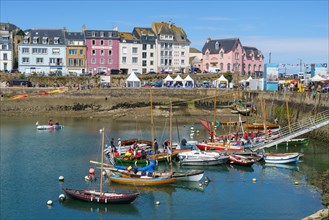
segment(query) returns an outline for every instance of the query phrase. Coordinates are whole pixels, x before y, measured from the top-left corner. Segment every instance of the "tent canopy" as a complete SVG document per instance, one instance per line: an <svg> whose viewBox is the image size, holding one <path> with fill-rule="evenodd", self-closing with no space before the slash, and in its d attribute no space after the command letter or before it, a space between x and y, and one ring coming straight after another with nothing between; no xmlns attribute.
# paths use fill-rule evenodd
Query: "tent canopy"
<svg viewBox="0 0 329 220"><path fill-rule="evenodd" d="M183 80L180 75L177 75L175 79L174 78L174 82L183 82Z"/></svg>
<svg viewBox="0 0 329 220"><path fill-rule="evenodd" d="M225 75L221 75L219 78L213 81L214 86L216 86L222 88L228 88L229 84L228 86L228 80L223 76Z"/></svg>
<svg viewBox="0 0 329 220"><path fill-rule="evenodd" d="M192 87L193 89L194 85L194 80L189 76L191 75L187 75L183 81L184 82L184 86L187 87Z"/></svg>
<svg viewBox="0 0 329 220"><path fill-rule="evenodd" d="M166 75L168 76L162 81L167 82L173 82L174 81L170 75Z"/></svg>
<svg viewBox="0 0 329 220"><path fill-rule="evenodd" d="M327 80L319 75L316 75L310 79L311 81L316 82L322 82Z"/></svg>
<svg viewBox="0 0 329 220"><path fill-rule="evenodd" d="M126 80L126 87L141 87L141 82L139 78L134 74L136 73L131 73L127 79Z"/></svg>

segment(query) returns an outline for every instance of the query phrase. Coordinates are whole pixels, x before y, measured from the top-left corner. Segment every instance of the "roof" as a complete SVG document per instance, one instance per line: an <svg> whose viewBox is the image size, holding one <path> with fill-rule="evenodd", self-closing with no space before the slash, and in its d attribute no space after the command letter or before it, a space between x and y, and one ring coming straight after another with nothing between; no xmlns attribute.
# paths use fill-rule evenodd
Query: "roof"
<svg viewBox="0 0 329 220"><path fill-rule="evenodd" d="M85 39L84 34L84 32L65 32L65 36L67 40L83 40Z"/></svg>
<svg viewBox="0 0 329 220"><path fill-rule="evenodd" d="M126 32L119 32L120 41L123 42L124 40L129 43L139 43L138 37L137 39L132 33Z"/></svg>
<svg viewBox="0 0 329 220"><path fill-rule="evenodd" d="M190 43L185 32L182 27L177 27L174 23L160 22L152 22L152 29L156 34L157 35L163 35L167 34L175 36L174 37L174 42L189 43Z"/></svg>
<svg viewBox="0 0 329 220"><path fill-rule="evenodd" d="M126 80L127 81L139 81L140 83L140 79L135 75L136 74L132 72Z"/></svg>
<svg viewBox="0 0 329 220"><path fill-rule="evenodd" d="M84 32L86 40L87 39L119 39L119 36L118 31L112 30L85 30Z"/></svg>
<svg viewBox="0 0 329 220"><path fill-rule="evenodd" d="M253 54L252 53L256 56L258 55L263 56L261 52L261 51L254 47L243 46L243 48L247 55L249 54ZM247 58L249 57L248 55Z"/></svg>
<svg viewBox="0 0 329 220"><path fill-rule="evenodd" d="M141 42L142 43L154 44L156 39L156 35L153 31L152 28L139 27L135 27L132 33L135 37L139 39Z"/></svg>
<svg viewBox="0 0 329 220"><path fill-rule="evenodd" d="M29 29L27 33L28 36L29 34L30 39L34 39L38 38L41 39L44 37L48 37L49 41L48 42L49 45L54 45L54 40L57 39L58 41L59 42L55 45L65 45L65 38L64 29ZM42 44L42 42L39 42L39 44Z"/></svg>
<svg viewBox="0 0 329 220"><path fill-rule="evenodd" d="M190 51L188 52L193 53L203 53L201 51L195 48L190 48Z"/></svg>
<svg viewBox="0 0 329 220"><path fill-rule="evenodd" d="M194 83L194 80L189 76L191 75L187 75L184 80L185 81L193 81Z"/></svg>
<svg viewBox="0 0 329 220"><path fill-rule="evenodd" d="M215 40L208 39L207 41L204 45L202 49L202 52L204 55L206 51L209 50L209 53L212 54L218 54L221 49L225 50L224 51L224 53L226 53L232 50L237 42L240 42L239 38L229 38L227 39L213 39ZM218 48L216 48L216 44L218 44Z"/></svg>
<svg viewBox="0 0 329 220"><path fill-rule="evenodd" d="M184 81L183 80L180 75L177 75L175 79L174 78L174 82L180 81Z"/></svg>
<svg viewBox="0 0 329 220"><path fill-rule="evenodd" d="M174 81L170 75L166 75L168 76L164 79L165 82L170 81Z"/></svg>
<svg viewBox="0 0 329 220"><path fill-rule="evenodd" d="M19 29L17 26L8 22L6 22L8 23L0 22L0 30L5 31L13 31Z"/></svg>

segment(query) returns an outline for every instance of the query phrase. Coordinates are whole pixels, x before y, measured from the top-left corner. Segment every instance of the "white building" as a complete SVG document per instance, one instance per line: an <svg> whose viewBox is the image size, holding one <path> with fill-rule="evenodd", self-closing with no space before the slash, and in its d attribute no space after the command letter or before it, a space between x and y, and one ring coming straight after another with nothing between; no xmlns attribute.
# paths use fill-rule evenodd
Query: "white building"
<svg viewBox="0 0 329 220"><path fill-rule="evenodd" d="M190 42L187 38L187 36L185 32L182 28L178 27L171 23L162 22L160 23L152 22L152 29L155 33L157 38L156 40L157 54L157 61L158 71L163 72L184 72L182 73L188 72L189 66L189 54Z"/></svg>
<svg viewBox="0 0 329 220"><path fill-rule="evenodd" d="M10 72L13 68L14 62L14 57L13 38L13 34L14 28L18 28L17 27L11 24L7 23L1 23L0 26L0 71L6 72Z"/></svg>
<svg viewBox="0 0 329 220"><path fill-rule="evenodd" d="M30 29L25 32L25 36L22 42L18 46L18 57L19 71L26 74L39 74L50 75L48 74L67 75L66 62L66 50L64 30L62 29Z"/></svg>

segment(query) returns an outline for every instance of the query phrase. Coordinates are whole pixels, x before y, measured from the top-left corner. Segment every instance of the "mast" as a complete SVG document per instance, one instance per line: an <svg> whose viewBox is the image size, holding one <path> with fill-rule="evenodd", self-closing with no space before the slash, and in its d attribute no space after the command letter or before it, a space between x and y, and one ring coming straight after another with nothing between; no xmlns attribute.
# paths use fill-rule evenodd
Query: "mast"
<svg viewBox="0 0 329 220"><path fill-rule="evenodd" d="M216 105L217 89L217 80L216 82L216 86L214 100L214 116L212 129L211 142L214 142L215 129L216 123Z"/></svg>
<svg viewBox="0 0 329 220"><path fill-rule="evenodd" d="M172 102L170 99L170 174L172 177Z"/></svg>
<svg viewBox="0 0 329 220"><path fill-rule="evenodd" d="M154 125L153 116L152 107L153 109L152 100L152 89L150 89L150 109L151 115L150 113L151 117L151 126L152 142L152 147L153 157L153 161L155 158L154 143Z"/></svg>
<svg viewBox="0 0 329 220"><path fill-rule="evenodd" d="M101 159L101 169L100 184L100 197L102 194L102 187L103 183L102 179L103 171L104 155L104 144L105 134L104 129L105 128L101 129L102 135L102 143L101 143L102 145L101 156L102 154Z"/></svg>
<svg viewBox="0 0 329 220"><path fill-rule="evenodd" d="M289 113L288 100L287 98L286 100L286 104L287 112L288 122L289 132L291 133L290 117Z"/></svg>

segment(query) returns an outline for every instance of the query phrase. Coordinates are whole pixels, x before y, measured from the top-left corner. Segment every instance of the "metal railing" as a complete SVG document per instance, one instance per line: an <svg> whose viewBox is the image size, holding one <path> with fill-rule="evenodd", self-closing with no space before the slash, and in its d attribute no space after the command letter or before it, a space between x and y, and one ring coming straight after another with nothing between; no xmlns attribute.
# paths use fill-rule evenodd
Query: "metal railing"
<svg viewBox="0 0 329 220"><path fill-rule="evenodd" d="M282 127L279 131L275 132L274 132L270 135L269 136L266 143L262 143L254 144L252 148L250 149L254 151L274 146L282 142L285 142L293 138L309 132L329 124L329 109L324 111L292 124L289 126Z"/></svg>

